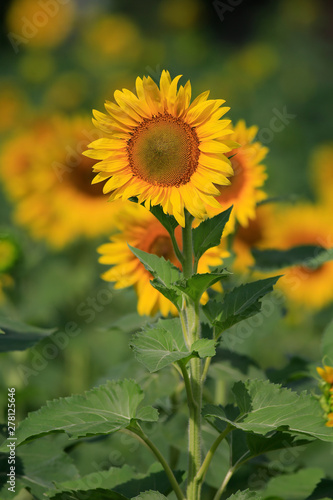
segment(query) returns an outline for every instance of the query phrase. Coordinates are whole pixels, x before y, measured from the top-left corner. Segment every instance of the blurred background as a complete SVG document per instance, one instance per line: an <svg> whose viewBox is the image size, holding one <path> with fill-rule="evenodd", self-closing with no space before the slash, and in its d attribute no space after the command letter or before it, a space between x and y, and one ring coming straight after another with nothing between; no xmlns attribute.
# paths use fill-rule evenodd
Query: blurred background
<svg viewBox="0 0 333 500"><path fill-rule="evenodd" d="M172 77L183 74L182 84L190 78L194 96L210 88L212 98L223 98L231 109L228 116L235 122L242 117L250 125L258 125L258 140L270 149L266 162L268 177L265 188L270 196L291 197L317 203L318 194L315 187L319 154L332 166L332 131L330 127L332 108L332 31L333 3L327 0L214 1L192 0L148 0L141 2L126 0L14 0L1 2L0 153L0 313L40 327L54 327L64 334L53 341L49 339L32 350L1 355L2 388L17 387L18 419L39 407L48 399L84 391L107 377L130 376L135 370L128 344L129 334L148 319L137 316L135 292L131 289L117 290L99 278L105 268L98 263L97 247L107 240L113 230L117 211L98 190L91 189L91 164L80 154L98 135L91 122L91 108L102 111L105 99L112 100L115 89L134 89L135 77L147 75L158 81L162 69L169 69ZM321 333L332 314L332 306L315 311L281 315L279 309L257 328L257 332L233 347L241 353L250 353L261 366L283 367L290 356L301 355L313 362L320 361L319 342ZM333 178L333 167L326 183L329 191Z"/></svg>

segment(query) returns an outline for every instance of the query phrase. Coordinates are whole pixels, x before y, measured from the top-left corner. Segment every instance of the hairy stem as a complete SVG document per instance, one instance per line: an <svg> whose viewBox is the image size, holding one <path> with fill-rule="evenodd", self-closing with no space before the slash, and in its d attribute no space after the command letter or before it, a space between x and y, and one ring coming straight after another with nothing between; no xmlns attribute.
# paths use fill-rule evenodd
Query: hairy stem
<svg viewBox="0 0 333 500"><path fill-rule="evenodd" d="M232 429L232 427L228 425L224 431L218 436L212 445L205 458L200 469L197 474L197 481L201 483L203 481L214 455L219 445Z"/></svg>

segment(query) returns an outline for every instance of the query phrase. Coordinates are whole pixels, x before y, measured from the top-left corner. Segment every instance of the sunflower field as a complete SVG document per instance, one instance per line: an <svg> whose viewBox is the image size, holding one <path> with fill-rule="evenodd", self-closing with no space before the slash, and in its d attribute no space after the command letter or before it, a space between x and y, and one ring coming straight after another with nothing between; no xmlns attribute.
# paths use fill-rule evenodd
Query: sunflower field
<svg viewBox="0 0 333 500"><path fill-rule="evenodd" d="M0 500L333 500L333 140L331 122L333 70L331 65L333 5L329 0L144 0L6 0L1 4L0 147Z"/></svg>

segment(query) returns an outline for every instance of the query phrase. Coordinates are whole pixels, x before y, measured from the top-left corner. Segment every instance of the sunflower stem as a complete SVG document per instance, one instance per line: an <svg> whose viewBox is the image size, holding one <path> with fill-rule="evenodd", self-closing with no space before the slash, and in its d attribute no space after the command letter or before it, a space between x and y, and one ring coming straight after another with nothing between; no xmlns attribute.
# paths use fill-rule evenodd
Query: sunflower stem
<svg viewBox="0 0 333 500"><path fill-rule="evenodd" d="M187 390L187 399L189 411L189 443L188 447L189 455L188 473L187 496L187 500L199 500L200 496L201 482L197 480L196 476L201 466L201 417L202 395L202 383L201 379L202 371L201 361L198 357L190 359L190 376L191 392ZM185 324L186 328L186 336L191 346L200 336L199 304L188 297L186 297L183 304L182 316L186 318ZM193 273L193 253L192 228L193 216L185 210L185 226L183 229L183 270L184 278L187 279L191 277Z"/></svg>

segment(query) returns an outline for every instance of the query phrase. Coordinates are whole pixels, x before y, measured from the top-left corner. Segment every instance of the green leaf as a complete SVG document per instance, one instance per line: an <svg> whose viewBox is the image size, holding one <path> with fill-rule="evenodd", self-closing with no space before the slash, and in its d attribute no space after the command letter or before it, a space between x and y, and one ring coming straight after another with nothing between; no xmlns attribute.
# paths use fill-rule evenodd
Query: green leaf
<svg viewBox="0 0 333 500"><path fill-rule="evenodd" d="M109 381L105 385L94 388L83 395L79 395L53 400L36 412L30 413L26 419L22 422L17 431L17 445L42 435L54 432L65 432L72 438L112 433L129 426L132 420L139 420L156 421L158 417L157 410L151 408L149 416L145 408L144 416L138 412L138 408L144 396L142 391L138 384L130 379L121 381Z"/></svg>
<svg viewBox="0 0 333 500"><path fill-rule="evenodd" d="M268 271L277 270L292 266L299 265L314 269L317 268L327 261L333 259L333 249L328 250L320 246L312 245L301 245L285 250L279 250L271 249L263 250L253 249L252 252L255 262L254 268L263 271Z"/></svg>
<svg viewBox="0 0 333 500"><path fill-rule="evenodd" d="M83 500L81 499L88 500L128 500L124 496L108 489L97 488L92 490L84 491L66 492L64 497L64 493L58 493L54 496L51 496L52 500Z"/></svg>
<svg viewBox="0 0 333 500"><path fill-rule="evenodd" d="M303 500L314 491L317 485L324 475L323 471L318 468L306 468L292 474L285 474L272 478L268 483L265 489L262 493L264 500L274 497L279 497L290 500Z"/></svg>
<svg viewBox="0 0 333 500"><path fill-rule="evenodd" d="M198 261L200 258L208 249L219 245L221 240L222 234L225 226L229 219L232 208L231 206L230 208L223 212L211 218L204 220L197 228L193 229L193 247L195 258Z"/></svg>
<svg viewBox="0 0 333 500"><path fill-rule="evenodd" d="M15 320L3 317L0 317L0 352L16 351L28 349L43 339L56 331L56 329L44 329L28 325Z"/></svg>
<svg viewBox="0 0 333 500"><path fill-rule="evenodd" d="M155 491L149 490L151 491L146 491L135 497L134 496L132 500L167 500L167 497L166 497L157 491Z"/></svg>
<svg viewBox="0 0 333 500"><path fill-rule="evenodd" d="M67 443L67 438L64 436L49 436L30 443L23 447L16 450L15 476L16 476L16 494L23 488L27 488L35 497L40 498L49 489L53 487L53 481L65 481L79 477L79 473L71 459L63 450ZM9 470L8 459L9 455L6 452L0 455L0 465L2 461L4 466L0 466L0 494L1 500L12 500L14 496L12 492L7 489L8 484L6 483L8 478L7 474ZM1 485L3 485L2 491Z"/></svg>
<svg viewBox="0 0 333 500"><path fill-rule="evenodd" d="M207 405L203 410L204 417L214 425L214 419L219 419L245 431L250 431L263 435L276 430L301 434L319 439L323 441L333 442L333 434L332 429L326 426L321 407L317 399L306 393L298 394L267 381L253 380L245 383L237 382L233 389L242 413L239 417L231 419L227 417L222 407L211 405Z"/></svg>
<svg viewBox="0 0 333 500"><path fill-rule="evenodd" d="M154 254L150 254L139 249L133 247L129 245L130 249L133 253L140 261L144 266L152 275L155 279L151 283L154 288L155 288L168 298L178 309L181 305L181 294L177 288L173 286L181 277L181 271L169 261L165 260L164 257L159 257Z"/></svg>
<svg viewBox="0 0 333 500"><path fill-rule="evenodd" d="M242 285L235 287L232 291L225 294L221 302L213 301L209 301L203 308L204 312L211 323L221 331L225 330L237 323L258 313L261 308L261 304L260 299L273 290L273 287L279 278L279 276L265 279Z"/></svg>
<svg viewBox="0 0 333 500"><path fill-rule="evenodd" d="M333 366L333 320L325 329L321 344L321 350L323 358L323 362L324 364L329 366Z"/></svg>
<svg viewBox="0 0 333 500"><path fill-rule="evenodd" d="M307 496L306 500L331 500L332 493L333 489L333 480L331 479L327 479L323 478L318 484L316 488L312 494L308 497Z"/></svg>
<svg viewBox="0 0 333 500"><path fill-rule="evenodd" d="M215 355L216 351L216 341L212 339L198 339L192 344L191 349L192 352L197 352L199 357L202 358L208 357L212 357Z"/></svg>
<svg viewBox="0 0 333 500"><path fill-rule="evenodd" d="M246 433L246 438L247 444L252 456L257 456L272 451L300 446L307 444L313 440L303 439L298 435L295 435L283 432L277 431L268 437L263 436L258 434L250 433Z"/></svg>
<svg viewBox="0 0 333 500"><path fill-rule="evenodd" d="M263 497L258 494L258 493L248 490L244 491L239 491L236 493L230 496L227 500L263 500Z"/></svg>
<svg viewBox="0 0 333 500"><path fill-rule="evenodd" d="M179 225L177 221L172 215L166 214L164 212L161 206L160 205L156 205L150 207L149 211L154 215L170 234L172 234L177 226Z"/></svg>
<svg viewBox="0 0 333 500"><path fill-rule="evenodd" d="M178 318L173 319L160 320L153 326L149 329L143 332L135 334L132 338L130 345L133 350L138 361L142 363L150 372L155 372L173 363L190 357L196 353L201 357L213 356L215 352L215 341L207 339L200 339L193 344L190 351L185 345L181 326Z"/></svg>
<svg viewBox="0 0 333 500"><path fill-rule="evenodd" d="M195 301L199 300L204 292L210 287L222 279L226 277L231 274L227 270L223 269L222 271L213 270L211 273L197 274L194 275L188 279L184 279L179 281L175 283L175 287L179 289L182 292L186 294Z"/></svg>

